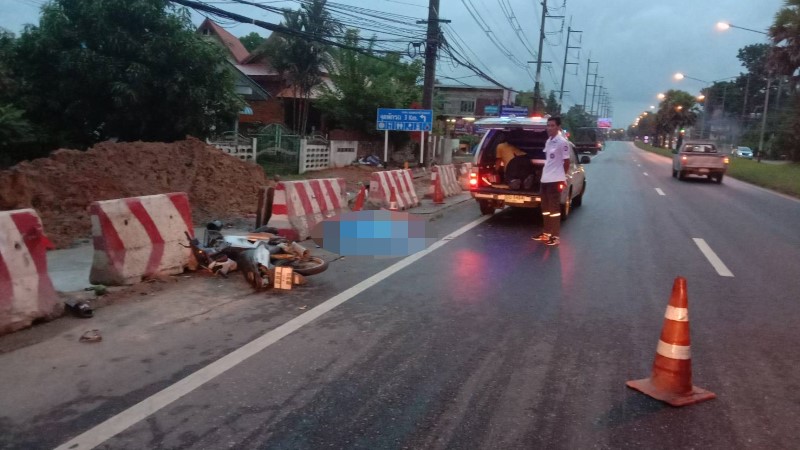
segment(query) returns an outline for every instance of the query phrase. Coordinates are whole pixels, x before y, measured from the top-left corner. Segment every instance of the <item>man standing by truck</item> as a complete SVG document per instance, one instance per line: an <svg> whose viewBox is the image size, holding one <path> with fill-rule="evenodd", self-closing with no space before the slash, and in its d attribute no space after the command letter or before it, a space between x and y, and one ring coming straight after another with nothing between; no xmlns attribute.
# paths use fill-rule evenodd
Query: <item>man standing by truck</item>
<svg viewBox="0 0 800 450"><path fill-rule="evenodd" d="M570 144L561 132L561 120L558 116L547 119L547 131L549 138L545 143L544 152L546 158L541 178L541 207L543 219L543 232L532 239L544 242L547 246L557 246L560 242L560 222L561 218L559 185L566 182L566 174L569 170L570 159Z"/></svg>

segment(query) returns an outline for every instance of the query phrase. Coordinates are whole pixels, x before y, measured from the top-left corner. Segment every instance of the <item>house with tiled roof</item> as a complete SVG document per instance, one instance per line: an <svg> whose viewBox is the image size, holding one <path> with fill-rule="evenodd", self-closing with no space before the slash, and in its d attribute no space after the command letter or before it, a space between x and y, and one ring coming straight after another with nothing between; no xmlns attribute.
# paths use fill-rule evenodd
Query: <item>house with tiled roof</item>
<svg viewBox="0 0 800 450"><path fill-rule="evenodd" d="M265 92L269 94L269 98L259 99L244 97L248 104L247 114L240 114L239 120L240 124L262 124L279 123L292 129L294 100L301 98L291 84L273 67L264 51L257 50L250 53L236 37L210 19L205 19L196 32L216 41L221 46L227 50L228 60L240 75L247 78L250 83L255 83ZM309 113L309 133L313 127L317 132L322 129L323 119L319 111L314 108L312 103ZM314 88L310 94L311 100L317 99L322 92L321 88ZM331 84L330 79L323 70L323 83ZM262 43L262 47L275 35L273 34Z"/></svg>

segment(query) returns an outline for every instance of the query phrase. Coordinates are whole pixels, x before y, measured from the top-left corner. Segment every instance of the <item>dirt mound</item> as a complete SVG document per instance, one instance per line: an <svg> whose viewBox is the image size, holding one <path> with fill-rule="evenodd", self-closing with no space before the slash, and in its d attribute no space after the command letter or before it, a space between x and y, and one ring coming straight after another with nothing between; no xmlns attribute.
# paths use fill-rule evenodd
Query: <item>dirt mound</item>
<svg viewBox="0 0 800 450"><path fill-rule="evenodd" d="M121 143L103 142L86 151L62 149L54 152L49 157L21 163L0 173L0 210L34 208L43 220L45 232L59 248L68 247L77 239L90 237L92 231L87 207L94 201L175 192L185 192L189 195L194 224L201 224L212 218L228 219L239 218L255 212L258 189L268 183L261 167L225 154L218 149L194 138L186 140L172 143Z"/></svg>

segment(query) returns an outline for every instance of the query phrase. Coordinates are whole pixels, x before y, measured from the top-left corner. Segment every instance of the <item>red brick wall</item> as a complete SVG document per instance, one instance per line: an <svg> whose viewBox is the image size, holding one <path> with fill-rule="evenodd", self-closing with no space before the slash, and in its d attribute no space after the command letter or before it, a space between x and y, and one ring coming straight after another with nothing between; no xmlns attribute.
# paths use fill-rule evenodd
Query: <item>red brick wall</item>
<svg viewBox="0 0 800 450"><path fill-rule="evenodd" d="M272 98L264 101L248 101L248 103L253 110L253 115L239 115L239 119L240 123L249 123L260 122L264 124L276 123L285 124L283 101L280 99Z"/></svg>

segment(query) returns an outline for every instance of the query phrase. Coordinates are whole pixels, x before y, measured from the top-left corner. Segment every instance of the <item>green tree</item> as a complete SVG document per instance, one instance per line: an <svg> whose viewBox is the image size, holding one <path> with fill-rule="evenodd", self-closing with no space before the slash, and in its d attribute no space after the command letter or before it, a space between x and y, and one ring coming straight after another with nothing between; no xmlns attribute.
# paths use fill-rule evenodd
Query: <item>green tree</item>
<svg viewBox="0 0 800 450"><path fill-rule="evenodd" d="M786 153L793 161L800 162L800 113L800 95L796 88L799 77L795 75L800 67L800 0L786 0L786 4L777 14L774 22L768 33L773 45L768 60L768 69L773 73L790 79L790 97L788 101L789 108L778 115L779 126L775 128L776 138L772 149L777 149L780 154Z"/></svg>
<svg viewBox="0 0 800 450"><path fill-rule="evenodd" d="M32 150L28 147L34 140L33 126L24 116L24 111L16 105L18 99L19 85L12 73L12 68L14 64L14 52L16 41L12 33L0 28L0 166L10 165L22 158Z"/></svg>
<svg viewBox="0 0 800 450"><path fill-rule="evenodd" d="M320 69L327 65L330 59L328 46L298 36L278 34L275 39L270 39L270 44L265 50L274 68L283 74L294 89L293 106L293 125L296 132L305 134L308 120L309 99L313 88L321 83ZM301 5L299 10L284 10L283 25L294 31L322 36L329 36L341 30L341 24L333 18L326 8L327 0L312 0ZM297 102L298 96L302 101Z"/></svg>
<svg viewBox="0 0 800 450"><path fill-rule="evenodd" d="M265 39L256 32L252 32L238 39L249 52L253 52L255 50L263 43Z"/></svg>
<svg viewBox="0 0 800 450"><path fill-rule="evenodd" d="M586 127L595 127L596 123L593 117L585 111L581 105L573 105L562 118L562 128L569 130Z"/></svg>
<svg viewBox="0 0 800 450"><path fill-rule="evenodd" d="M559 115L561 107L560 103L558 101L555 91L551 90L545 102L545 113L551 116L555 116Z"/></svg>
<svg viewBox="0 0 800 450"><path fill-rule="evenodd" d="M364 46L357 30L346 31L342 43L350 47L363 47L367 49L363 52L340 48L331 50L331 60L327 66L333 86L322 86L322 93L317 104L336 124L345 128L375 134L376 109L380 107L389 108L408 108L412 102L417 101L421 98L421 89L419 85L422 74L422 63L418 60L409 64L401 62L399 55L391 54L379 57L373 53L374 40L368 40Z"/></svg>
<svg viewBox="0 0 800 450"><path fill-rule="evenodd" d="M16 44L15 74L21 81L21 107L45 135L49 146L85 146L112 137L125 141L139 140L168 141L183 138L188 134L205 137L213 125L230 122L235 118L241 102L234 90L233 75L225 60L222 50L204 41L195 32L186 9L176 9L164 0L53 0L42 8L39 26L27 26Z"/></svg>
<svg viewBox="0 0 800 450"><path fill-rule="evenodd" d="M680 90L670 90L665 93L664 98L659 105L655 120L656 124L656 133L662 137L662 142L667 142L678 129L694 125L697 119L697 101L695 96L687 92ZM682 140L682 135L678 135L678 144Z"/></svg>
<svg viewBox="0 0 800 450"><path fill-rule="evenodd" d="M529 111L533 113L533 99L534 91L521 91L517 93L515 99L515 103L514 101L515 106L521 106L528 107Z"/></svg>

